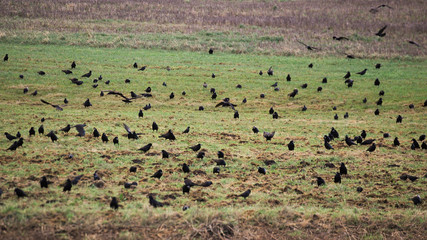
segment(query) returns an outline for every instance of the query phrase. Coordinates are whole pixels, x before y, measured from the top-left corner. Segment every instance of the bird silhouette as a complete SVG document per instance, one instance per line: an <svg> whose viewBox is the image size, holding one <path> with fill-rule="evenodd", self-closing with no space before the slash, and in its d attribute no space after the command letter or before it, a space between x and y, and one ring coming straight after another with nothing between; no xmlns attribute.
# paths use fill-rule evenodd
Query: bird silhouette
<svg viewBox="0 0 427 240"><path fill-rule="evenodd" d="M12 135L7 132L4 133L6 137L9 141L11 141L18 138L18 137Z"/></svg>
<svg viewBox="0 0 427 240"><path fill-rule="evenodd" d="M201 151L196 155L196 158L203 159L205 156L205 152Z"/></svg>
<svg viewBox="0 0 427 240"><path fill-rule="evenodd" d="M363 191L363 188L361 187L357 187L356 191L357 189L357 193L358 191L359 193Z"/></svg>
<svg viewBox="0 0 427 240"><path fill-rule="evenodd" d="M275 131L271 132L272 133L268 132L265 132L264 131L263 136L266 140L267 141L271 141L271 140L274 136L275 135Z"/></svg>
<svg viewBox="0 0 427 240"><path fill-rule="evenodd" d="M146 70L147 66L142 66L142 67L138 69L138 71L142 71Z"/></svg>
<svg viewBox="0 0 427 240"><path fill-rule="evenodd" d="M224 153L222 151L218 151L217 154L217 156L219 159L224 158Z"/></svg>
<svg viewBox="0 0 427 240"><path fill-rule="evenodd" d="M393 146L400 146L400 141L399 143L398 137L395 137L394 141L393 142Z"/></svg>
<svg viewBox="0 0 427 240"><path fill-rule="evenodd" d="M15 194L19 197L17 198L27 197L27 194L22 190L18 188L15 188L14 190Z"/></svg>
<svg viewBox="0 0 427 240"><path fill-rule="evenodd" d="M289 73L286 78L287 81L291 81L291 77Z"/></svg>
<svg viewBox="0 0 427 240"><path fill-rule="evenodd" d="M377 33L375 33L376 36L383 37L387 34L384 32L387 27L387 25L384 26L384 27L380 29Z"/></svg>
<svg viewBox="0 0 427 240"><path fill-rule="evenodd" d="M169 153L165 150L163 150L161 151L162 155L162 159L170 158L169 157Z"/></svg>
<svg viewBox="0 0 427 240"><path fill-rule="evenodd" d="M213 54L214 52L214 51L211 47L208 52L209 54Z"/></svg>
<svg viewBox="0 0 427 240"><path fill-rule="evenodd" d="M357 74L361 75L365 75L367 71L367 69L365 69L361 71L356 73Z"/></svg>
<svg viewBox="0 0 427 240"><path fill-rule="evenodd" d="M375 66L376 69L380 69L382 65L379 63L378 62Z"/></svg>
<svg viewBox="0 0 427 240"><path fill-rule="evenodd" d="M374 152L376 149L376 145L374 142L366 151L370 152Z"/></svg>
<svg viewBox="0 0 427 240"><path fill-rule="evenodd" d="M18 148L23 145L23 138L21 138L17 141L12 142L14 143L6 150L14 151Z"/></svg>
<svg viewBox="0 0 427 240"><path fill-rule="evenodd" d="M346 167L344 163L341 163L340 168L340 174L343 175L347 175L348 173L347 167Z"/></svg>
<svg viewBox="0 0 427 240"><path fill-rule="evenodd" d="M422 203L421 197L418 195L414 197L411 199L413 201L414 205L418 205Z"/></svg>
<svg viewBox="0 0 427 240"><path fill-rule="evenodd" d="M174 94L172 91L171 94L169 96L170 99L173 99L175 95Z"/></svg>
<svg viewBox="0 0 427 240"><path fill-rule="evenodd" d="M32 96L36 96L38 93L38 91L36 90L32 93L31 94Z"/></svg>
<svg viewBox="0 0 427 240"><path fill-rule="evenodd" d="M100 135L99 131L95 128L94 127L93 136L93 137L97 138L101 136Z"/></svg>
<svg viewBox="0 0 427 240"><path fill-rule="evenodd" d="M59 111L63 111L63 108L62 107L66 105L59 106L61 105L58 105L52 104L42 99L41 98L41 102L45 104L49 105L53 107L57 110Z"/></svg>
<svg viewBox="0 0 427 240"><path fill-rule="evenodd" d="M191 149L195 152L199 151L201 148L201 144L199 144L189 147Z"/></svg>
<svg viewBox="0 0 427 240"><path fill-rule="evenodd" d="M83 104L85 108L88 107L92 106L92 104L90 102L89 97Z"/></svg>
<svg viewBox="0 0 427 240"><path fill-rule="evenodd" d="M259 131L257 127L253 126L252 130L253 132L253 133L257 134Z"/></svg>
<svg viewBox="0 0 427 240"><path fill-rule="evenodd" d="M46 136L50 137L52 142L54 142L58 140L58 138L55 134L54 131L50 131Z"/></svg>
<svg viewBox="0 0 427 240"><path fill-rule="evenodd" d="M396 120L396 123L402 123L403 117L400 115L399 114Z"/></svg>
<svg viewBox="0 0 427 240"><path fill-rule="evenodd" d="M31 127L29 131L29 136L31 136L35 135L35 131L34 127Z"/></svg>
<svg viewBox="0 0 427 240"><path fill-rule="evenodd" d="M213 184L212 181L206 181L200 184L199 185L199 186L204 187L208 187L212 185Z"/></svg>
<svg viewBox="0 0 427 240"><path fill-rule="evenodd" d="M169 129L167 133L160 135L159 138L164 138L172 141L175 140L176 140L176 138L171 129Z"/></svg>
<svg viewBox="0 0 427 240"><path fill-rule="evenodd" d="M414 45L418 47L421 47L419 44L411 40L408 40L408 43Z"/></svg>
<svg viewBox="0 0 427 240"><path fill-rule="evenodd" d="M312 51L313 50L318 50L320 49L306 44L301 41L297 40L297 42L305 46L308 50Z"/></svg>
<svg viewBox="0 0 427 240"><path fill-rule="evenodd" d="M43 71L38 71L37 73L42 76L44 76L46 73Z"/></svg>
<svg viewBox="0 0 427 240"><path fill-rule="evenodd" d="M87 78L91 77L92 73L92 71L90 71L87 73L82 75L81 77L83 77Z"/></svg>
<svg viewBox="0 0 427 240"><path fill-rule="evenodd" d="M258 167L258 173L265 175L266 173L266 169L261 167Z"/></svg>
<svg viewBox="0 0 427 240"><path fill-rule="evenodd" d="M75 177L74 177L72 181L71 180L72 185L77 185L79 181L80 181L83 176L84 175L79 175ZM71 190L71 187L70 188Z"/></svg>
<svg viewBox="0 0 427 240"><path fill-rule="evenodd" d="M376 86L379 86L380 85L380 81L377 77L374 82L375 87Z"/></svg>
<svg viewBox="0 0 427 240"><path fill-rule="evenodd" d="M289 151L293 151L295 149L295 145L293 140L292 140L288 143L287 147L288 145L288 149Z"/></svg>
<svg viewBox="0 0 427 240"><path fill-rule="evenodd" d="M70 192L72 187L72 183L70 179L67 179L67 180L63 188L63 192L67 192L66 191Z"/></svg>
<svg viewBox="0 0 427 240"><path fill-rule="evenodd" d="M114 145L119 144L119 140L117 136L113 139L113 143Z"/></svg>
<svg viewBox="0 0 427 240"><path fill-rule="evenodd" d="M410 141L412 141L412 146L410 147L414 149L412 150L416 149L420 149L420 145L419 144L415 138L414 138Z"/></svg>
<svg viewBox="0 0 427 240"><path fill-rule="evenodd" d="M189 173L190 171L190 170L189 166L185 163L183 163L182 168L183 172L185 173Z"/></svg>
<svg viewBox="0 0 427 240"><path fill-rule="evenodd" d="M328 139L324 138L324 147L328 150L333 150L334 149L331 145L327 140Z"/></svg>
<svg viewBox="0 0 427 240"><path fill-rule="evenodd" d="M351 74L349 71L348 71L344 77L342 78L346 79L350 78Z"/></svg>
<svg viewBox="0 0 427 240"><path fill-rule="evenodd" d="M152 130L154 131L158 131L159 127L158 129L158 126L156 122L153 122L152 125Z"/></svg>
<svg viewBox="0 0 427 240"><path fill-rule="evenodd" d="M157 171L150 177L152 178L156 178L160 179L162 177L163 173L163 172L161 169Z"/></svg>
<svg viewBox="0 0 427 240"><path fill-rule="evenodd" d="M216 162L217 166L226 166L226 164L225 160L221 159L218 159L213 161Z"/></svg>
<svg viewBox="0 0 427 240"><path fill-rule="evenodd" d="M289 97L294 98L298 93L298 89L295 88L292 92L288 94Z"/></svg>
<svg viewBox="0 0 427 240"><path fill-rule="evenodd" d="M150 143L138 149L139 150L144 152L145 153L149 151L152 146L152 143Z"/></svg>
<svg viewBox="0 0 427 240"><path fill-rule="evenodd" d="M279 117L278 113L276 112L275 111L272 115L273 120L274 119L278 119Z"/></svg>
<svg viewBox="0 0 427 240"><path fill-rule="evenodd" d="M353 142L353 140L346 135L345 137L345 141L348 146L357 145L357 144Z"/></svg>
<svg viewBox="0 0 427 240"><path fill-rule="evenodd" d="M149 204L155 208L159 207L163 207L164 204L154 199L155 198L151 195L147 196L149 197Z"/></svg>
<svg viewBox="0 0 427 240"><path fill-rule="evenodd" d="M94 179L94 181L101 180L100 176L98 175L98 171L96 170L93 175Z"/></svg>
<svg viewBox="0 0 427 240"><path fill-rule="evenodd" d="M379 115L380 113L379 109L376 109L374 113L375 115Z"/></svg>
<svg viewBox="0 0 427 240"><path fill-rule="evenodd" d="M138 68L138 64L136 62L133 64L133 68Z"/></svg>
<svg viewBox="0 0 427 240"><path fill-rule="evenodd" d="M43 133L44 135L44 127L42 124L38 129L38 133L42 135Z"/></svg>
<svg viewBox="0 0 427 240"><path fill-rule="evenodd" d="M189 133L190 129L190 126L188 126L183 132L184 134Z"/></svg>
<svg viewBox="0 0 427 240"><path fill-rule="evenodd" d="M137 171L137 167L135 166L131 166L129 170L129 172L136 172Z"/></svg>
<svg viewBox="0 0 427 240"><path fill-rule="evenodd" d="M76 68L76 64L74 60L71 65L72 70L73 69Z"/></svg>
<svg viewBox="0 0 427 240"><path fill-rule="evenodd" d="M302 111L306 111L307 109L308 108L304 105L302 109Z"/></svg>
<svg viewBox="0 0 427 240"><path fill-rule="evenodd" d="M6 54L3 59L3 61L8 61L9 60L9 56L10 55Z"/></svg>
<svg viewBox="0 0 427 240"><path fill-rule="evenodd" d="M326 185L326 184L323 178L319 177L315 177L318 179L316 181L318 186Z"/></svg>
<svg viewBox="0 0 427 240"><path fill-rule="evenodd" d="M375 140L376 139L368 139L364 140L361 144L362 145L368 145L372 144Z"/></svg>
<svg viewBox="0 0 427 240"><path fill-rule="evenodd" d="M112 197L112 199L110 203L110 208L114 209L118 209L119 207L118 201L116 197Z"/></svg>
<svg viewBox="0 0 427 240"><path fill-rule="evenodd" d="M48 188L48 185L51 184L52 184L52 182L47 180L46 176L43 176L39 183L40 183L41 188Z"/></svg>
<svg viewBox="0 0 427 240"><path fill-rule="evenodd" d="M237 196L239 197L243 197L245 199L251 194L251 190L250 189L246 191L239 195Z"/></svg>
<svg viewBox="0 0 427 240"><path fill-rule="evenodd" d="M183 185L182 190L183 194L187 193L188 195L190 192L191 187L187 185Z"/></svg>
<svg viewBox="0 0 427 240"><path fill-rule="evenodd" d="M103 143L108 143L109 140L107 135L104 133L103 133L101 138Z"/></svg>
<svg viewBox="0 0 427 240"><path fill-rule="evenodd" d="M308 66L308 68L313 68L313 63L310 63Z"/></svg>
<svg viewBox="0 0 427 240"><path fill-rule="evenodd" d="M338 171L334 177L334 183L341 183L341 175Z"/></svg>
<svg viewBox="0 0 427 240"><path fill-rule="evenodd" d="M273 72L274 74L272 67L272 65L268 70L267 72L268 76L273 76Z"/></svg>
<svg viewBox="0 0 427 240"><path fill-rule="evenodd" d="M214 167L213 170L213 174L216 174L214 173L219 174L220 174L220 168L218 167Z"/></svg>

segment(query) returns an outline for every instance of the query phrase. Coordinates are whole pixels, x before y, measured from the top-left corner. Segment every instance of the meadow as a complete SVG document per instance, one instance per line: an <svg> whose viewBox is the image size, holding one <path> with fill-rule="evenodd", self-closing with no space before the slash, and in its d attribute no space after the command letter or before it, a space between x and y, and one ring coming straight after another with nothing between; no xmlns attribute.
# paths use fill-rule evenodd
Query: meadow
<svg viewBox="0 0 427 240"><path fill-rule="evenodd" d="M364 1L363 7L341 0L335 12L331 10L327 16L332 19L347 11L356 14L346 25L336 19L321 23L315 19L336 1L253 1L170 1L158 2L110 1L87 1L69 3L58 1L41 1L39 5L24 1L0 1L3 11L0 24L0 56L9 55L9 60L0 62L0 132L22 133L24 145L15 151L5 150L13 143L4 137L0 138L0 190L0 239L94 239L107 238L130 239L243 239L323 239L327 238L366 239L416 239L426 236L427 204L415 205L410 199L419 194L425 200L427 166L426 149L411 150L411 139L427 133L426 96L427 89L425 49L406 44L399 34L405 34L422 45L426 43L424 8L416 1L407 1L398 12L385 9L375 14L369 13L374 1ZM374 21L368 17L377 19L372 29L389 22L389 35L381 40L368 31L356 33L367 37L355 37L356 27L365 28L355 20ZM368 139L376 139L377 149L373 153L365 151L369 146L347 146L343 136L357 137L364 129ZM136 99L126 105L119 96L108 95L100 96L101 91L118 91L129 97L131 91L144 94L147 87L152 87L152 97ZM283 19L292 14L313 17L290 18L289 25L261 17L272 9ZM181 193L185 176L197 183L212 181L211 187L192 187L189 195ZM293 38L315 39L322 51L308 51ZM326 31L329 25L352 38L344 44L329 40L334 30ZM86 137L78 137L75 128L66 134L58 130L69 124L73 125L85 123ZM341 137L330 142L335 150L325 150L323 138L334 127ZM233 118L234 110L214 106L227 96L236 105L240 118ZM82 174L82 180L68 193L61 191L65 181ZM213 173L218 150L224 152L226 164L217 175ZM346 164L349 174L343 176L341 185L332 181L342 162ZM207 156L200 160L189 147L199 143ZM128 139L123 123L141 134L137 140ZM146 197L150 194L167 206L153 209ZM108 144L92 136L94 128L110 137ZM43 175L54 183L48 189L41 189L38 182ZM62 105L65 97L69 102L60 112L39 100ZM347 48L357 53L356 59L349 59L337 52ZM178 139L171 141L158 137L171 129ZM223 18L232 6L241 10L237 17ZM27 135L30 127L38 128L44 126L45 134ZM343 76L351 71L354 86L346 87ZM121 206L117 211L110 208L111 197L117 197ZM29 197L18 199L13 190L17 187L25 191ZM266 141L262 135L263 131L276 132L272 141ZM52 130L57 132L58 141L54 142L44 135ZM415 182L399 179L403 174L418 176ZM149 177L160 168L164 171L161 180ZM153 106L139 119L138 113L147 103ZM148 143L153 143L152 149L146 153L137 150ZM251 195L245 199L235 196L251 188ZM124 182L138 182L136 188L124 189ZM68 79L75 77L85 82L78 87ZM316 176L325 179L326 185L317 187ZM148 68L141 72L132 66L135 62ZM279 119L273 119L269 111L272 106L278 114ZM185 162L192 171L185 174L180 167ZM296 149L290 152L286 146L293 139ZM300 90L294 99L287 96L295 88ZM258 174L258 167L266 167L267 175ZM218 98L212 100L210 88L215 88ZM166 159L162 158L161 149L172 154ZM394 137L399 137L401 146L393 146ZM86 108L82 105L87 98L93 106ZM152 131L152 122L158 123L159 131ZM313 22L318 23L316 32L310 31ZM86 79L80 77L91 70L92 76ZM381 96L384 101L381 107L375 103ZM403 116L403 123L395 123L398 115ZM273 77L266 74L270 66L274 71ZM114 145L111 140L117 136L120 144ZM63 69L71 69L73 74L65 75ZM251 131L254 125L261 131L256 134ZM93 179L96 170L102 180ZM78 66L74 69L69 68L73 60ZM364 76L355 73L367 68ZM128 170L133 166L137 167L135 174ZM382 84L373 85L377 77ZM190 133L182 133L190 125ZM211 46L215 53L207 54ZM278 91L271 86L277 82ZM43 77L37 71L47 72ZM93 83L102 74L102 80ZM26 86L30 92L22 93Z"/></svg>

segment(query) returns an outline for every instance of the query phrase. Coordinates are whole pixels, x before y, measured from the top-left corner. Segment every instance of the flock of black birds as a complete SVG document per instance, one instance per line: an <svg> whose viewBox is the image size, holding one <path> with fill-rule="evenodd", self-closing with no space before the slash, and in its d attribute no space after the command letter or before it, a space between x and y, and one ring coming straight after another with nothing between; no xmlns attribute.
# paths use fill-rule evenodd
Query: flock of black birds
<svg viewBox="0 0 427 240"><path fill-rule="evenodd" d="M377 148L374 139L367 139L367 134L364 129L360 135L353 137L345 136L344 142L349 147L360 145L368 145L367 152L374 152ZM137 94L131 91L129 97L117 91L105 90L100 91L100 96L112 95L120 97L124 103L128 104L139 98L149 98L153 96L151 87L147 87L145 93ZM58 141L58 131L67 133L74 128L78 132L77 136L84 137L86 124L69 125L56 131L51 129L45 136L50 138L52 142ZM338 131L332 127L330 132L323 136L324 149L334 150L333 141L340 138ZM5 137L10 141L16 140L7 150L14 151L23 146L25 140L19 131L15 136L5 131ZM197 186L206 187L213 185L212 180L201 183L195 183L185 177L182 189L183 194L190 194L190 189ZM213 168L213 174L219 174L221 170L220 166L226 167L224 152L218 150L217 159L213 161L217 164ZM224 98L214 107L230 107L234 112L234 118L240 118L239 113L236 109L237 105L231 102L229 98ZM68 178L63 185L63 192L70 192L83 176L79 175L72 180ZM334 183L341 183L342 176L349 174L345 164L341 163L339 170L333 177ZM417 139L421 142L421 146L415 138L412 139L411 150L421 149L427 149L424 134ZM134 131L127 125L123 123L128 139L137 140L141 134ZM188 147L196 153L196 158L203 159L206 153L201 150L201 143ZM42 103L50 106L61 112L68 103L66 97L63 104L53 104L40 98ZM106 133L100 134L97 129L93 128L92 137L97 138L101 137L102 143L108 143L109 139ZM156 208L168 204L157 201L152 194L148 194L149 204ZM158 137L173 141L177 139L170 128L166 133ZM348 88L352 87L355 81L351 79L351 73L347 72L343 77ZM48 188L53 182L49 181L46 176L42 176L40 183L40 188ZM151 142L138 149L145 154L154 146ZM275 132L264 132L263 137L270 142L275 136ZM22 190L16 187L14 191L18 198L29 196ZM117 197L112 197L110 207L117 210L119 206ZM416 181L419 177L403 174L399 179ZM383 26L375 35L382 37L386 36L387 26ZM151 107L150 103L138 112L138 118L144 118L143 110L147 112ZM251 188L234 197L248 198L251 193ZM268 111L274 120L279 118L279 114L271 107ZM297 146L292 139L287 145L288 151L294 151ZM319 176L314 176L319 187L326 184L325 180ZM182 170L185 174L191 172L190 167L187 163L182 163ZM93 81L92 88L97 88L99 83L103 79L101 75ZM161 179L164 172L160 169L150 177ZM132 67L140 71L147 71L147 66L139 66L135 62ZM211 99L215 100L218 95L215 88L210 88ZM320 48L311 46L297 40L301 44L309 50L320 50ZM415 205L422 203L421 197L418 195L411 199ZM81 85L85 82L76 78L70 78L72 84ZM259 166L257 170L259 174L268 175L267 169ZM299 90L295 89L287 95L294 99L298 94ZM123 184L125 188L133 188L137 186L137 182ZM83 104L84 108L92 107L89 97ZM162 158L169 158L171 153L161 150ZM43 123L38 129L39 135L45 135ZM102 179L96 170L93 176L94 181ZM29 137L37 134L33 126L29 130ZM159 131L157 123L152 122L152 131ZM333 36L333 39L339 41L348 40L348 38ZM400 146L398 137L394 137L393 146ZM382 5L370 11L374 14L379 8L390 7L386 5ZM89 78L94 74L90 71L80 77ZM271 66L267 71L268 76L273 76L274 72ZM72 70L66 69L61 71L67 75L73 74ZM380 97L376 103L378 107L382 105L384 100ZM395 123L402 123L403 117L399 114ZM254 125L252 130L255 135L261 131ZM355 73L361 76L366 74L368 69ZM113 138L113 144L120 144L117 136ZM278 81L270 86L278 90ZM7 53L3 59L6 63L10 58ZM75 70L77 64L73 61L70 67ZM45 71L38 71L39 76L47 75ZM376 78L374 85L379 86L381 82ZM130 172L136 172L137 167L130 167ZM190 129L189 125L182 133L189 133ZM173 91L169 96L170 100L175 98ZM359 186L355 191L362 192L363 188ZM381 64L377 63L375 68L380 70ZM291 82L291 77L288 73L286 80ZM25 86L23 93L28 93L29 89ZM375 115L380 115L379 109L375 109ZM308 85L304 83L300 88L305 89ZM327 84L327 78L323 78L322 83ZM210 48L208 53L213 54L214 50ZM304 106L301 111L306 111L308 107ZM309 63L308 67L313 69L313 64ZM37 96L37 89L31 95ZM343 118L349 118L347 111ZM318 87L317 92L322 91L322 87ZM422 106L427 107L427 99ZM389 137L389 133L385 133L384 138ZM241 104L248 102L246 97ZM200 106L198 110L203 111L204 107ZM339 116L335 114L334 119L338 120ZM414 41L408 43L418 46ZM211 77L215 79L216 75L212 73ZM110 81L105 81L104 84L109 85ZM368 99L364 98L362 102L366 103ZM206 81L202 87L207 88ZM0 188L0 196L4 192ZM125 84L132 80L126 79ZM261 70L258 75L264 75ZM412 103L409 108L415 108ZM165 81L162 86L167 86ZM240 83L236 88L241 88ZM184 206L185 211L189 206ZM187 94L182 92L183 97ZM260 98L265 96L261 93ZM20 75L21 80L24 75ZM384 95L383 90L380 95Z"/></svg>

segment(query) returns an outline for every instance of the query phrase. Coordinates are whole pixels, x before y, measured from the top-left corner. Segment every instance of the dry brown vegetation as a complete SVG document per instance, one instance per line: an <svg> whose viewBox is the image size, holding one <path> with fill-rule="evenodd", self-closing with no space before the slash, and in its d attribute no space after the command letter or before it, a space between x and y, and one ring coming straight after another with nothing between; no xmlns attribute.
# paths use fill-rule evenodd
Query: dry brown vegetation
<svg viewBox="0 0 427 240"><path fill-rule="evenodd" d="M210 46L218 50L240 53L247 52L281 55L341 55L345 57L344 52L360 57L369 57L425 56L427 43L427 10L423 0L374 1L339 1L335 0L313 1L227 1L177 0L159 1L155 0L143 1L130 0L124 1L105 1L85 0L72 2L63 0L56 1L50 0L35 1L17 0L1 0L1 14L0 35L4 41L15 41L114 47L121 46L140 48L152 47L170 49L205 50ZM310 52L297 42L296 38L322 50ZM385 38L380 38L374 35L383 25L388 25ZM385 3L394 8L380 8L377 13L370 13L370 9ZM332 40L332 36L346 36L351 40L340 42ZM407 40L413 40L422 46L418 47L409 44ZM83 35L72 35L79 32Z"/></svg>

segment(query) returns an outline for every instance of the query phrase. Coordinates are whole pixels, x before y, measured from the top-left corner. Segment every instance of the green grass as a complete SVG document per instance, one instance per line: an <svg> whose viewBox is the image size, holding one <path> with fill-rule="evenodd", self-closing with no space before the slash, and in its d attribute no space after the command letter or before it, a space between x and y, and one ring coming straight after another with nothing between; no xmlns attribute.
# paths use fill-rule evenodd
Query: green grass
<svg viewBox="0 0 427 240"><path fill-rule="evenodd" d="M9 62L0 62L0 105L1 117L0 132L23 133L24 145L15 152L0 151L0 187L5 192L1 198L0 215L2 223L13 229L20 225L25 226L43 218L51 219L54 227L98 221L105 227L112 218L116 226L136 221L158 228L162 222L200 229L192 237L203 237L205 226L215 226L225 230L224 224L256 226L261 223L276 229L290 229L290 222L296 231L288 236L303 238L311 234L303 228L315 213L325 223L330 223L330 219L346 219L349 226L357 225L369 229L370 224L378 223L380 227L359 237L370 239L392 234L383 222L394 221L411 236L416 236L425 224L426 205L414 206L409 199L418 194L425 199L426 179L422 178L413 183L401 181L399 177L403 172L421 177L426 173L426 150L410 150L410 140L427 132L426 108L422 107L426 97L426 61L417 59L360 59L350 60L331 57L318 58L244 55L216 52L212 55L202 52L97 48L73 46L0 43L0 55L9 54ZM73 124L86 123L87 137L77 137L74 129L68 134L58 133L59 141L53 144L46 136L27 137L31 125L38 129L44 116L46 133ZM367 146L346 147L342 140L345 135L356 136L364 129L370 138L377 138L378 150L370 154L366 153ZM117 90L128 96L130 91L141 94L150 85L153 91L154 98L140 99L125 105L118 96L99 96L100 90ZM180 189L186 176L197 182L211 180L215 184L208 188L193 188L189 196L183 196ZM344 161L350 170L341 185L333 184L333 176L337 170L324 167L326 161L338 165ZM323 148L322 136L328 133L332 126L339 131L341 138L331 143L337 149L329 152ZM211 173L218 149L225 152L227 165L218 176ZM66 179L84 173L84 179L67 194L63 194L61 185ZM233 110L214 106L224 97L230 97L240 114L240 119L233 119ZM94 75L81 86L72 85L68 78L80 76L91 69ZM157 199L171 204L160 209L150 208L147 193L155 193ZM207 153L205 159L199 161L187 147L199 143ZM260 134L252 134L252 126L257 126L262 131L277 131L271 142L266 142ZM142 134L139 140L131 141L126 138L123 122ZM59 105L65 97L71 102L61 112L41 103L40 98ZM380 116L373 114L380 89L386 91ZM108 135L110 142L106 144L90 136L94 127ZM92 173L99 169L106 188L97 189L93 184ZM108 205L111 196L117 196L123 208L114 214ZM278 163L267 167L267 175L261 177L256 171L258 166L265 166L263 160L274 160ZM55 183L47 190L40 189L38 181L44 174ZM20 187L31 196L27 199L17 200L13 193L14 187ZM157 137L171 128L178 140L171 142ZM355 82L353 88L347 88L342 77L349 70ZM92 89L92 80L101 74L111 85L100 82L98 88ZM252 195L246 201L232 196L252 188ZM66 76L60 70L69 68L74 59L78 64L72 75ZM153 149L146 155L136 150L149 142L153 143ZM144 112L144 118L138 119L138 110L150 102L154 108ZM161 167L165 174L160 181L148 177ZM322 176L328 184L319 188L315 185L314 176ZM138 187L132 190L124 189L123 182L138 181ZM193 173L186 175L180 170L183 162L189 163ZM415 228L393 218L397 216L416 222ZM273 106L281 118L274 120L267 112ZM36 97L21 92L26 85L32 91L39 90ZM291 140L295 140L296 150L290 153L285 145ZM134 62L148 67L143 73L131 67ZM7 149L12 143L2 136L0 143L2 149ZM212 86L218 93L218 100L211 100L209 90ZM171 159L161 159L162 148L172 153ZM300 92L294 100L286 97L296 87ZM392 141L397 135L403 146L393 148ZM155 120L161 129L153 133L150 126ZM88 97L94 106L86 109L82 104ZM112 146L113 136L119 136L120 146ZM270 85L279 81L280 91L274 91ZM138 166L137 174L129 173L129 166ZM270 77L265 73L271 65L275 75ZM122 238L132 238L134 233L122 232ZM354 74L368 67L365 77ZM398 114L404 117L402 124L395 124ZM381 86L374 86L374 78L380 78ZM188 126L192 126L189 134L180 133ZM392 135L387 140L381 136L385 131ZM185 205L192 206L186 213L180 209ZM373 68L378 61L384 66L380 69ZM355 192L358 186L365 188L361 194ZM291 74L292 82L286 82L286 74ZM41 70L46 71L46 77L36 74ZM327 84L320 83L325 76L329 79ZM389 168L388 164L399 164L398 168ZM302 83L308 83L308 89L301 89ZM175 92L175 99L169 99L170 92ZM342 119L345 112L349 112L349 119ZM336 112L340 117L338 121L332 119ZM206 111L198 111L198 106L204 106ZM70 153L74 154L74 159L65 158ZM193 174L196 169L207 174ZM301 111L303 104L309 109L305 112ZM306 67L310 63L314 64L313 70ZM131 79L131 84L125 84L124 79ZM282 41L270 37L266 41ZM315 90L320 86L324 89L319 93ZM257 75L260 70L265 71L263 76ZM267 95L264 99L259 98L260 93ZM416 109L407 108L412 102ZM246 96L248 103L240 104ZM136 158L143 163L132 163ZM361 103L365 96L368 104ZM201 87L205 81L209 88ZM241 83L242 89L234 88Z"/></svg>

